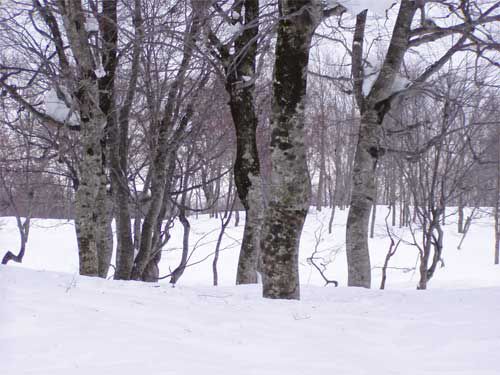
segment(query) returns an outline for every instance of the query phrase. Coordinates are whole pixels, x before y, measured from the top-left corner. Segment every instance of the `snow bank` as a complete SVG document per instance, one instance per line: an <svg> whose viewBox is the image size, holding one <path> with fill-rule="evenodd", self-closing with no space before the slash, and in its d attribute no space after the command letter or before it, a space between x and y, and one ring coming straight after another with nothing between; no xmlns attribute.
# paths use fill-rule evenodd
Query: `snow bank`
<svg viewBox="0 0 500 375"><path fill-rule="evenodd" d="M202 374L274 375L335 374L364 375L392 374L418 375L459 374L498 375L498 360L494 353L500 352L500 288L445 291L383 291L352 288L304 288L302 301L262 300L258 286L222 287L181 287L131 282L117 282L57 273L36 271L0 266L0 347L3 375L41 374L64 375L104 374L108 375L163 374L197 375Z"/></svg>

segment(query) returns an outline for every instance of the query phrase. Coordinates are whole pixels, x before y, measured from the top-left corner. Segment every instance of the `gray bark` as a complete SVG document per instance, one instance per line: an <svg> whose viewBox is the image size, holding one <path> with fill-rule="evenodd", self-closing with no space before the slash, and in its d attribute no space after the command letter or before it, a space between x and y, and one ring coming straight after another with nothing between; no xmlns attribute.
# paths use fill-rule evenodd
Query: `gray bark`
<svg viewBox="0 0 500 375"><path fill-rule="evenodd" d="M375 184L377 162L384 152L380 145L380 133L383 120L390 108L391 92L394 81L403 61L404 55L407 49L412 20L416 10L415 2L403 0L398 15L387 54L380 73L369 94L365 97L362 92L363 72L362 64L364 31L366 20L366 11L358 15L353 43L353 60L352 69L354 80L356 98L361 115L361 121L352 174L351 203L347 219L346 238L346 244L348 268L348 285L370 288L371 282L371 271L368 244L368 229L370 212L375 200L376 191Z"/></svg>
<svg viewBox="0 0 500 375"><path fill-rule="evenodd" d="M111 135L110 154L111 180L114 197L117 241L115 279L130 279L133 266L134 256L134 244L132 232L130 206L129 201L130 193L127 176L128 164L128 139L129 117L136 90L139 68L141 49L141 44L143 36L141 6L141 0L135 0L134 5L134 18L135 38L133 46L133 51L131 72L128 89L126 93L125 100L118 116L118 123L113 122L110 131ZM137 221L140 223L140 216Z"/></svg>
<svg viewBox="0 0 500 375"><path fill-rule="evenodd" d="M106 194L98 194L102 189L106 190L106 180L103 168L104 140L104 130L106 123L106 116L101 109L98 102L99 94L98 80L93 70L98 66L98 54L89 41L89 35L85 28L85 14L81 1L68 2L59 0L58 5L61 14L69 45L76 62L75 97L77 103L81 124L81 160L78 167L79 171L79 183L75 198L75 226L79 248L80 271L81 275L95 276L99 274L98 260L99 244L99 238L104 238L104 229L100 225L104 211L98 208L106 205Z"/></svg>
<svg viewBox="0 0 500 375"><path fill-rule="evenodd" d="M153 243L153 234L157 224L162 205L167 179L172 176L167 176L167 169L169 157L169 147L178 147L178 141L193 113L192 102L187 106L186 113L178 126L174 131L177 109L180 104L178 101L178 93L185 81L190 62L193 55L193 50L200 27L200 18L197 9L193 10L192 19L186 33L184 43L183 58L176 76L169 90L166 101L163 117L158 124L158 139L156 148L151 165L152 174L151 185L151 200L149 208L145 215L141 231L140 248L138 253L135 259L132 271L132 279L137 280L142 280L144 271L151 260Z"/></svg>
<svg viewBox="0 0 500 375"><path fill-rule="evenodd" d="M181 198L181 203L179 211L179 220L183 227L183 246L181 258L179 265L175 269L171 274L170 284L175 285L184 272L187 265L188 258L189 252L189 242L190 228L190 224L186 217L186 212L185 208L186 202L186 194L185 187L187 187L187 182L185 179L183 182L183 187L184 191Z"/></svg>
<svg viewBox="0 0 500 375"><path fill-rule="evenodd" d="M300 299L298 259L300 237L310 201L311 189L309 173L307 169L304 127L304 112L309 52L312 34L321 20L321 3L313 0L279 1L279 12L281 18L279 22L274 73L273 100L271 119L271 158L272 164L270 182L269 205L265 212L261 241L262 253L262 262L263 296L267 298Z"/></svg>
<svg viewBox="0 0 500 375"><path fill-rule="evenodd" d="M102 206L97 207L98 215L97 214L98 222L98 227L96 230L97 235L98 261L98 273L99 277L106 278L107 276L111 261L113 250L113 232L112 228L113 212L113 205L111 195L111 193L107 191L106 187L101 187L98 194L98 201L103 202Z"/></svg>
<svg viewBox="0 0 500 375"><path fill-rule="evenodd" d="M257 282L257 273L260 250L260 235L264 206L259 157L257 148L256 135L258 120L254 104L254 100L257 46L259 6L259 0L245 0L240 2L236 2L235 11L242 15L240 20L235 20L245 25L243 31L236 39L234 44L235 52L231 55L228 48L215 40L215 34L210 34L212 44L217 45L226 74L226 89L230 97L229 103L236 133L236 155L234 167L234 178L239 198L246 212L246 220L240 252L236 280L236 284L248 284ZM243 79L250 76L250 81Z"/></svg>

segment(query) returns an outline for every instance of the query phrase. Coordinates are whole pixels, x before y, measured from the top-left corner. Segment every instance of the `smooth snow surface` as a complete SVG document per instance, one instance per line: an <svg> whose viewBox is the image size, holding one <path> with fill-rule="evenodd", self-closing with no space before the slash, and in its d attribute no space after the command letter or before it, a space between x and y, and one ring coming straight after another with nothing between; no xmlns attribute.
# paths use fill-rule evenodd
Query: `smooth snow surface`
<svg viewBox="0 0 500 375"><path fill-rule="evenodd" d="M198 375L282 375L334 374L359 375L499 375L498 354L500 349L500 268L493 265L493 230L491 216L475 220L459 251L456 247L462 237L457 234L454 215L446 220L444 256L446 267L438 269L426 292L414 290L419 275L404 269L415 267L416 253L412 247L402 246L392 261L385 292L377 289L380 278L380 267L390 242L385 236L384 207L379 207L375 238L370 241L373 270L373 289L322 287L322 280L306 261L317 244L319 255L331 261L326 274L345 285L346 276L343 243L345 212L338 210L331 235L326 231L330 210L311 211L307 219L301 242L301 301L262 300L260 286L233 286L238 248L244 222L237 227L231 225L223 242L219 268L221 287L211 287L211 256L220 221L202 216L198 219L191 217L193 254L190 263L206 260L187 269L175 289L165 281L158 284L105 280L78 276L73 224L58 220L34 220L24 265L0 266L0 354L2 375L86 375L91 374L120 375L155 374ZM180 255L181 230L177 224L172 233L172 240L161 264L161 274L176 265ZM17 249L15 221L11 218L0 218L0 250ZM408 236L406 230L395 227L397 235Z"/></svg>
<svg viewBox="0 0 500 375"><path fill-rule="evenodd" d="M0 296L2 303L0 326L0 351L2 355L2 374L78 375L99 374L107 375L166 374L199 375L316 374L385 375L389 374L420 375L499 375L498 354L500 349L500 287L466 290L394 291L312 287L304 288L302 302L262 300L258 286L222 287L179 287L131 282L115 282L50 272L37 271L1 266L0 271Z"/></svg>

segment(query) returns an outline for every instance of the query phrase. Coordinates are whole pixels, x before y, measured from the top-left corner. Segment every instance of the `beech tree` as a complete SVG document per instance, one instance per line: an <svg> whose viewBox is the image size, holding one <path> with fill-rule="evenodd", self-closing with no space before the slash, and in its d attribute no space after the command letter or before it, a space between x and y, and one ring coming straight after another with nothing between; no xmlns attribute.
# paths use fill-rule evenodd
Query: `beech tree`
<svg viewBox="0 0 500 375"><path fill-rule="evenodd" d="M279 18L273 82L273 98L271 118L271 167L269 203L265 213L261 239L262 259L263 296L269 298L300 299L298 256L300 237L310 202L311 188L306 156L304 121L308 63L312 37L315 30L325 16L341 11L343 7L337 6L325 9L322 2L314 0L298 0L293 2L279 1Z"/></svg>
<svg viewBox="0 0 500 375"><path fill-rule="evenodd" d="M385 56L380 66L366 66L364 52L365 32L367 21L367 10L357 15L352 47L352 74L354 86L354 93L361 116L361 123L353 169L351 201L347 222L346 239L348 270L348 286L371 287L371 270L368 246L368 227L370 212L376 196L376 170L379 159L384 155L385 150L381 143L384 119L391 109L395 109L404 94L424 83L458 52L473 49L480 51L479 58L489 59L489 51L498 47L487 25L500 20L500 2L485 2L463 1L446 4L435 1L423 1L401 0L397 15ZM401 76L403 64L408 50L421 48L444 38L451 40L450 47L444 50L440 58L430 64L426 64L418 76L410 80ZM451 26L446 25L441 26L432 19L432 14L441 14L447 14L456 22ZM420 14L419 24L415 25L414 19L418 10ZM455 34L458 39L450 38Z"/></svg>
<svg viewBox="0 0 500 375"><path fill-rule="evenodd" d="M264 205L260 167L257 145L257 132L258 120L254 103L255 83L257 78L256 65L259 37L259 25L262 21L259 17L259 0L236 0L225 10L217 1L212 4L214 15L221 19L222 26L222 32L214 33L212 22L208 21L204 24L211 53L217 64L221 67L220 73L225 83L226 90L229 95L229 104L236 133L236 154L234 166L234 178L239 198L246 212L245 226L241 246L236 279L237 284L257 283L257 269L260 252L260 229L263 215Z"/></svg>

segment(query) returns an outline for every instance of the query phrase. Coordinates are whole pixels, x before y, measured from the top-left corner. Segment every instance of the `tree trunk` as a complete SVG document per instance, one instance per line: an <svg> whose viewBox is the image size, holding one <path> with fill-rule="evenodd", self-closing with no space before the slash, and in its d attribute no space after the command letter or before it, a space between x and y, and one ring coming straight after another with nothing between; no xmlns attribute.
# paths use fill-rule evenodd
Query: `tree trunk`
<svg viewBox="0 0 500 375"><path fill-rule="evenodd" d="M377 204L377 178L375 181L375 197L372 206L371 218L370 229L370 238L374 238L374 234L376 218Z"/></svg>
<svg viewBox="0 0 500 375"><path fill-rule="evenodd" d="M190 228L190 224L185 215L185 209L181 208L179 214L179 220L183 226L183 246L181 258L180 262L176 269L172 273L170 281L171 284L175 285L179 279L182 275L186 267L189 253L189 242Z"/></svg>
<svg viewBox="0 0 500 375"><path fill-rule="evenodd" d="M464 233L464 208L463 193L462 191L459 198L458 213L458 224L457 222L458 228L458 233Z"/></svg>
<svg viewBox="0 0 500 375"><path fill-rule="evenodd" d="M348 214L346 230L346 244L348 268L348 285L370 288L371 282L371 270L368 246L368 229L370 214L376 195L376 168L380 152L378 142L379 138L377 132L379 128L378 116L374 109L364 113L362 117L352 176L351 202Z"/></svg>
<svg viewBox="0 0 500 375"><path fill-rule="evenodd" d="M186 30L183 48L183 56L176 75L169 89L162 118L157 124L158 128L158 136L157 145L150 167L152 171L151 186L151 201L142 226L139 251L134 261L131 278L135 280L142 280L143 274L152 257L153 236L161 209L167 182L168 170L169 160L172 156L172 150L177 150L180 145L180 137L184 132L193 113L193 101L197 99L195 94L186 107L184 116L175 129L179 109L181 104L178 100L179 91L185 82L193 53L193 47L196 43L196 39L200 30L201 24L199 9L193 9L191 22L186 26ZM206 78L203 78L200 83L198 90L206 83Z"/></svg>
<svg viewBox="0 0 500 375"><path fill-rule="evenodd" d="M97 206L107 204L99 194L103 178L102 165L101 137L99 129L103 128L102 123L93 123L89 122L82 125L82 135L83 159L80 163L79 167L80 171L79 176L80 183L75 196L75 228L77 235L79 250L79 270L81 275L92 276L98 276L98 247L97 243L98 237L96 231L98 224Z"/></svg>
<svg viewBox="0 0 500 375"><path fill-rule="evenodd" d="M265 213L261 242L263 257L263 296L267 298L300 299L298 260L300 237L310 201L311 189L309 174L307 169L304 127L304 111L306 91L309 50L313 32L321 20L321 3L310 0L298 0L293 2L279 1L280 22L279 20L274 73L273 100L271 119L271 168L269 205Z"/></svg>
<svg viewBox="0 0 500 375"><path fill-rule="evenodd" d="M98 200L104 203L103 205L98 207L98 227L96 228L97 236L98 260L98 271L99 277L103 278L107 277L111 261L113 250L113 232L112 228L113 212L113 206L111 194L107 190L106 184L99 189Z"/></svg>
<svg viewBox="0 0 500 375"><path fill-rule="evenodd" d="M326 136L324 127L325 129L324 120L321 125L320 146L320 157L319 176L317 192L316 203L316 207L317 211L321 211L323 202L324 191L326 168L326 163L325 136Z"/></svg>
<svg viewBox="0 0 500 375"><path fill-rule="evenodd" d="M6 265L9 261L13 261L21 264L25 253L29 235L31 216L31 212L28 212L27 216L23 222L20 216L16 213L16 218L18 230L20 235L20 249L17 255L16 255L10 251L7 252L2 259L1 264Z"/></svg>
<svg viewBox="0 0 500 375"><path fill-rule="evenodd" d="M128 167L128 152L129 116L135 94L138 79L142 40L143 36L141 6L141 0L134 0L134 18L135 40L134 38L131 72L129 84L124 103L119 113L118 120L118 124L114 122L114 126L110 131L113 135L111 142L110 158L111 172L111 182L114 195L117 245L116 256L116 264L115 279L130 279L134 260L134 241L132 232L130 206L129 202L130 192L127 175ZM142 217L138 217L138 225ZM140 229L140 224L136 227Z"/></svg>
<svg viewBox="0 0 500 375"><path fill-rule="evenodd" d="M417 9L414 1L402 0L386 56L378 76L369 92L365 93L363 89L364 74L363 67L363 46L367 11L360 13L357 17L352 50L352 73L354 80L354 92L361 115L361 121L353 167L352 176L351 203L347 219L346 238L346 245L348 268L348 286L370 287L371 281L371 271L368 244L368 227L371 208L375 202L376 192L375 182L377 162L384 153L384 149L380 145L382 124L385 116L390 109L393 96L392 88L402 64L408 45L413 17Z"/></svg>
<svg viewBox="0 0 500 375"><path fill-rule="evenodd" d="M226 89L230 96L230 108L236 132L236 157L234 167L234 179L238 194L246 213L246 220L240 252L236 280L236 284L248 284L257 282L257 273L260 251L260 233L264 207L260 166L256 138L256 133L258 121L254 105L254 99L255 83L250 80L255 79L255 71L257 47L259 0L246 0L239 3L235 10L239 14L244 14L244 19L238 21L247 25L235 42L235 55L239 59L232 59L226 67ZM250 82L244 77L249 77Z"/></svg>

